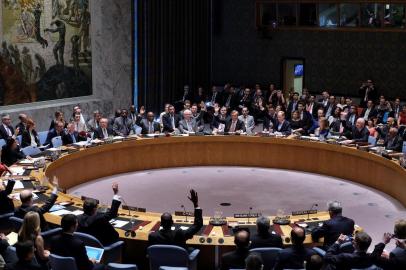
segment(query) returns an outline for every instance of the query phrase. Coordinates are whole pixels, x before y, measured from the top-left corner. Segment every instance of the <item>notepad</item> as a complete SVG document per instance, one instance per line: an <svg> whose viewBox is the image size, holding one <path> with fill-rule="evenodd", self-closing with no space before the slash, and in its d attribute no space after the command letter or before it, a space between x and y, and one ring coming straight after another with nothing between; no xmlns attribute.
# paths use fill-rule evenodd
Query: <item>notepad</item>
<svg viewBox="0 0 406 270"><path fill-rule="evenodd" d="M18 242L18 234L14 232L11 232L11 233L7 235L7 241L10 246L12 246Z"/></svg>
<svg viewBox="0 0 406 270"><path fill-rule="evenodd" d="M50 214L58 216L64 216L62 215L72 214L72 212L65 209L60 209L62 210L55 211L50 213Z"/></svg>
<svg viewBox="0 0 406 270"><path fill-rule="evenodd" d="M95 260L98 264L101 260L104 252L104 249L98 248L87 246L85 246L88 258L91 259Z"/></svg>
<svg viewBox="0 0 406 270"><path fill-rule="evenodd" d="M53 212L58 211L64 209L65 209L65 207L61 205L53 205L49 211L49 212Z"/></svg>
<svg viewBox="0 0 406 270"><path fill-rule="evenodd" d="M13 190L18 189L24 189L24 185L23 185L22 181L17 180L16 182L15 180L15 186L14 184ZM4 181L4 185L7 186L8 182L9 181Z"/></svg>
<svg viewBox="0 0 406 270"><path fill-rule="evenodd" d="M123 227L129 223L128 221L118 220L112 219L111 221L110 219L110 224L114 226L113 227L117 228L121 228Z"/></svg>

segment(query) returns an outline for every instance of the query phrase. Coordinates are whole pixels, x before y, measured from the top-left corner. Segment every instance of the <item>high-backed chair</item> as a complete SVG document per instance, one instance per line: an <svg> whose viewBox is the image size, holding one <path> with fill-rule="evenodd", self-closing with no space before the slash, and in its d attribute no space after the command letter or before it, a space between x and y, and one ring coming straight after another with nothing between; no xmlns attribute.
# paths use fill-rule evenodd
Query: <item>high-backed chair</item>
<svg viewBox="0 0 406 270"><path fill-rule="evenodd" d="M50 242L53 236L60 234L62 231L62 229L60 228L56 228L48 230L40 233L44 241L44 244L45 248L49 248L50 244Z"/></svg>
<svg viewBox="0 0 406 270"><path fill-rule="evenodd" d="M23 223L23 219L13 216L12 215L9 219L9 220L14 231L17 232L19 231Z"/></svg>
<svg viewBox="0 0 406 270"><path fill-rule="evenodd" d="M118 241L108 246L103 246L101 242L98 239L91 235L84 233L79 232L75 232L74 235L82 240L86 246L90 246L104 249L104 252L102 261L107 264L107 263L120 262L121 260L122 251L122 247L125 243L122 241Z"/></svg>
<svg viewBox="0 0 406 270"><path fill-rule="evenodd" d="M19 143L20 146L22 142L22 135L18 135L16 138Z"/></svg>
<svg viewBox="0 0 406 270"><path fill-rule="evenodd" d="M380 270L382 269L376 266L377 265L373 265L371 266L366 268L358 269L358 268L356 269L354 268L350 270Z"/></svg>
<svg viewBox="0 0 406 270"><path fill-rule="evenodd" d="M6 143L6 141L4 139L0 139L0 151L3 145L4 146Z"/></svg>
<svg viewBox="0 0 406 270"><path fill-rule="evenodd" d="M61 136L57 136L57 137L52 138L51 143L52 141L52 146L55 148L61 147L63 145L62 138Z"/></svg>
<svg viewBox="0 0 406 270"><path fill-rule="evenodd" d="M133 264L123 264L113 263L109 263L107 266L107 270L138 270L137 265Z"/></svg>
<svg viewBox="0 0 406 270"><path fill-rule="evenodd" d="M197 257L200 251L200 250L196 249L190 254L183 248L178 246L170 245L153 245L147 248L147 255L149 259L150 263L150 270L158 270L161 266L184 267L190 270L197 270Z"/></svg>
<svg viewBox="0 0 406 270"><path fill-rule="evenodd" d="M37 155L41 153L41 150L36 146L28 146L26 147L21 149L21 150L25 155L32 156Z"/></svg>
<svg viewBox="0 0 406 270"><path fill-rule="evenodd" d="M62 257L54 254L50 254L49 259L51 267L52 270L78 270L76 264L75 259L72 257Z"/></svg>
<svg viewBox="0 0 406 270"><path fill-rule="evenodd" d="M38 134L39 140L41 145L44 145L45 142L49 131L40 131L42 132L38 132Z"/></svg>
<svg viewBox="0 0 406 270"><path fill-rule="evenodd" d="M354 252L354 248L352 242L346 242L342 244L341 244L339 249L340 253L352 253ZM326 252L326 251L320 248L316 247L314 247L313 250L319 255L323 257L325 256Z"/></svg>
<svg viewBox="0 0 406 270"><path fill-rule="evenodd" d="M15 214L11 212L12 213L7 213L0 215L0 232L8 232L11 228L12 230L12 225L10 220L9 219Z"/></svg>
<svg viewBox="0 0 406 270"><path fill-rule="evenodd" d="M249 252L250 254L255 253L261 255L264 267L263 269L266 270L272 270L274 267L279 254L282 249L280 248L254 248L256 249L251 249Z"/></svg>
<svg viewBox="0 0 406 270"><path fill-rule="evenodd" d="M174 267L166 266L162 266L158 269L161 270L188 270L188 268L184 267ZM245 269L241 269L239 270L243 270ZM232 270L231 268L230 270Z"/></svg>

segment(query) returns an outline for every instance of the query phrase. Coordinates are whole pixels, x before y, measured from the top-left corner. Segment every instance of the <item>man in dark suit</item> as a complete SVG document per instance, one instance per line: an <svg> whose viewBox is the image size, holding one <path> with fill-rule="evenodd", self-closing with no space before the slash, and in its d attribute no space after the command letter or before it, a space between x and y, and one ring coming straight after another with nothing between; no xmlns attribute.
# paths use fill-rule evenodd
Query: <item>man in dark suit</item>
<svg viewBox="0 0 406 270"><path fill-rule="evenodd" d="M63 216L61 221L62 233L53 237L50 244L50 252L53 254L64 257L74 257L76 264L78 270L87 270L104 269L104 265L95 265L93 261L89 260L83 241L74 236L74 232L76 231L78 224L77 217L72 214L68 214Z"/></svg>
<svg viewBox="0 0 406 270"><path fill-rule="evenodd" d="M152 112L148 112L147 114L147 118L142 120L140 123L140 125L142 129L141 133L144 134L159 134L160 132L160 124L154 120L154 113Z"/></svg>
<svg viewBox="0 0 406 270"><path fill-rule="evenodd" d="M305 261L310 261L312 256L316 254L312 249L305 248L303 244L305 237L305 232L303 228L296 226L291 230L291 236L292 246L283 250L280 252L275 265L274 270L293 269L302 269Z"/></svg>
<svg viewBox="0 0 406 270"><path fill-rule="evenodd" d="M366 106L368 100L375 100L376 96L376 90L372 81L373 80L367 80L366 82L362 83L362 84L359 90L359 94L361 98L361 106L364 107Z"/></svg>
<svg viewBox="0 0 406 270"><path fill-rule="evenodd" d="M324 248L327 249L335 242L338 237L342 234L349 236L353 234L354 228L354 221L346 217L342 216L342 207L340 202L334 201L330 203L328 209L330 217L330 220L325 221L321 227L315 229L312 233L312 237L313 241L317 242L320 238L324 237Z"/></svg>
<svg viewBox="0 0 406 270"><path fill-rule="evenodd" d="M400 219L395 222L394 230L394 234L390 233L384 233L382 242L376 245L373 252L371 256L374 258L374 261L377 266L385 270L390 270L395 269L397 270L406 269L406 244L404 239L406 239L406 219ZM388 255L387 253L383 255L384 249L385 247L393 238L396 242L396 246Z"/></svg>
<svg viewBox="0 0 406 270"><path fill-rule="evenodd" d="M313 124L313 119L311 114L305 110L305 106L304 102L300 101L298 103L298 111L300 119L302 123L302 127L304 130L306 135L309 131Z"/></svg>
<svg viewBox="0 0 406 270"><path fill-rule="evenodd" d="M268 109L267 113L264 114L263 121L263 130L265 131L269 131L275 128L277 121L277 115L274 107L271 103L268 107Z"/></svg>
<svg viewBox="0 0 406 270"><path fill-rule="evenodd" d="M219 103L217 104L222 105L222 98L221 93L219 93L216 86L212 86L212 91L211 95L208 98L208 102L210 102L212 107L215 103Z"/></svg>
<svg viewBox="0 0 406 270"><path fill-rule="evenodd" d="M16 209L14 215L19 218L23 219L26 213L33 211L39 213L40 221L41 231L45 231L49 228L43 215L48 212L52 207L56 201L58 196L57 194L58 190L58 182L54 176L53 185L53 190L50 197L43 206L39 207L33 204L33 195L31 190L23 190L20 194L21 206Z"/></svg>
<svg viewBox="0 0 406 270"><path fill-rule="evenodd" d="M366 121L375 117L377 117L378 113L374 106L374 104L372 100L368 100L367 105L367 107L363 109L360 117L364 118Z"/></svg>
<svg viewBox="0 0 406 270"><path fill-rule="evenodd" d="M14 135L15 131L11 124L11 119L9 115L5 114L6 115L2 115L2 123L0 126L0 139L2 139L6 140ZM15 132L18 133L19 133L19 129L18 132Z"/></svg>
<svg viewBox="0 0 406 270"><path fill-rule="evenodd" d="M190 195L189 199L193 204L195 209L194 214L194 224L186 230L178 229L172 231L173 221L171 213L166 213L162 214L161 219L161 223L162 229L158 231L150 233L148 239L149 245L158 245L156 244L165 245L176 245L181 247L186 248L186 241L190 239L202 228L203 224L202 209L198 207L198 194L194 190L190 190Z"/></svg>
<svg viewBox="0 0 406 270"><path fill-rule="evenodd" d="M87 139L87 137L81 135L79 132L75 131L75 127L73 123L69 123L67 127L67 132L66 132L62 135L62 139L63 145L70 145L74 143L76 143L80 141L86 141Z"/></svg>
<svg viewBox="0 0 406 270"><path fill-rule="evenodd" d="M84 201L83 208L84 214L80 215L78 218L79 227L78 225L78 231L92 235L98 239L105 247L119 240L119 235L115 228L110 224L110 220L117 217L119 207L121 203L120 198L117 194L118 194L118 183L113 183L112 187L114 194L110 210L105 213L101 213L97 211L98 207L98 202L94 199L89 198Z"/></svg>
<svg viewBox="0 0 406 270"><path fill-rule="evenodd" d="M279 111L277 114L277 122L274 129L274 132L278 132L284 135L290 135L292 131L289 122L285 120L285 114L283 111Z"/></svg>
<svg viewBox="0 0 406 270"><path fill-rule="evenodd" d="M340 253L340 245L347 241L349 236L341 234L337 240L327 251L324 257L324 262L328 265L329 269L351 270L352 269L364 269L370 267L373 263L372 258L367 252L372 240L368 234L364 232L358 232L355 236L353 241L354 251L353 253Z"/></svg>
<svg viewBox="0 0 406 270"><path fill-rule="evenodd" d="M180 118L175 112L175 107L172 105L170 105L168 109L169 111L168 113L164 115L162 120L163 124L163 132L171 133L178 130Z"/></svg>
<svg viewBox="0 0 406 270"><path fill-rule="evenodd" d="M231 86L225 90L223 94L223 103L226 108L230 111L237 109L239 104L239 98L237 94L235 92L235 88L232 86Z"/></svg>
<svg viewBox="0 0 406 270"><path fill-rule="evenodd" d="M114 136L114 132L112 128L109 127L109 122L107 118L101 118L99 122L99 126L94 132L93 138L96 139L105 139L111 136Z"/></svg>
<svg viewBox="0 0 406 270"><path fill-rule="evenodd" d="M350 135L349 136L351 139L343 141L342 143L344 144L359 143L366 143L368 142L369 134L370 134L368 129L367 129L365 125L365 120L362 118L358 118L355 124L356 125L352 127L352 131Z"/></svg>
<svg viewBox="0 0 406 270"><path fill-rule="evenodd" d="M132 121L128 116L128 111L125 109L123 109L122 108L120 117L116 118L114 121L113 127L114 133L118 136L128 136L132 130L133 126Z"/></svg>
<svg viewBox="0 0 406 270"><path fill-rule="evenodd" d="M10 263L6 264L5 268L3 269L10 270L41 270L41 267L34 261L33 260L35 255L34 250L34 243L31 241L26 241L24 242L17 242L15 245L16 253L18 260L17 262Z"/></svg>
<svg viewBox="0 0 406 270"><path fill-rule="evenodd" d="M49 131L45 142L44 145L49 145L52 147L53 147L52 143L52 139L56 137L61 136L61 138L64 134L64 123L59 121L55 123L55 128Z"/></svg>
<svg viewBox="0 0 406 270"><path fill-rule="evenodd" d="M232 132L241 133L246 131L244 122L238 119L238 115L239 115L238 111L235 110L231 112L231 119L227 122L226 123L224 132Z"/></svg>
<svg viewBox="0 0 406 270"><path fill-rule="evenodd" d="M292 112L298 110L299 94L300 93L295 92L292 97L292 100L289 102L286 113L287 113L287 119L290 119L291 117Z"/></svg>
<svg viewBox="0 0 406 270"><path fill-rule="evenodd" d="M3 183L0 183L0 215L14 212L14 205L12 199L11 200L8 196L12 193L15 183L15 181L11 179L9 179L5 188L3 185Z"/></svg>
<svg viewBox="0 0 406 270"><path fill-rule="evenodd" d="M327 119L333 114L336 109L336 101L335 96L330 96L329 99L327 106L324 107L325 116Z"/></svg>
<svg viewBox="0 0 406 270"><path fill-rule="evenodd" d="M270 220L268 217L262 216L257 219L256 223L257 227L257 233L251 237L251 242L250 249L257 248L273 247L282 248L283 244L281 236L272 231L272 233L269 231L270 227Z"/></svg>
<svg viewBox="0 0 406 270"><path fill-rule="evenodd" d="M183 119L179 121L179 129L180 133L186 134L190 132L197 132L199 131L199 127L197 122L196 121L192 116L192 112L189 110L185 110L183 114Z"/></svg>
<svg viewBox="0 0 406 270"><path fill-rule="evenodd" d="M250 235L249 232L248 232L244 230L240 230L235 234L234 241L236 248L234 251L223 254L221 262L221 269L224 270L233 269L231 268L240 269L245 269L245 260L249 254Z"/></svg>
<svg viewBox="0 0 406 270"><path fill-rule="evenodd" d="M389 132L384 141L384 145L387 151L388 150L392 150L398 152L402 152L403 145L403 141L401 136L398 133L398 129L393 127L389 129Z"/></svg>
<svg viewBox="0 0 406 270"><path fill-rule="evenodd" d="M311 114L311 116L315 119L317 118L318 114L318 110L320 107L320 105L315 102L315 97L314 95L310 95L309 99L306 104L306 111Z"/></svg>

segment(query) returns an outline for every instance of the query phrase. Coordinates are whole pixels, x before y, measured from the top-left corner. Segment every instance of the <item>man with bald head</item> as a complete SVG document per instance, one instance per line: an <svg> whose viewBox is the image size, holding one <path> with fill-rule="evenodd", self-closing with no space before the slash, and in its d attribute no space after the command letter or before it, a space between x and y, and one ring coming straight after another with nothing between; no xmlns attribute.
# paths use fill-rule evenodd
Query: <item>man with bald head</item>
<svg viewBox="0 0 406 270"><path fill-rule="evenodd" d="M109 120L106 118L101 118L99 122L99 127L95 130L94 135L93 137L96 139L102 139L100 140L106 139L110 136L113 136L114 134L114 133L113 129L109 127Z"/></svg>
<svg viewBox="0 0 406 270"><path fill-rule="evenodd" d="M142 129L141 134L159 134L160 132L160 125L159 123L155 121L155 117L153 112L148 112L147 115L146 119L142 119L142 120L140 123L140 125Z"/></svg>
<svg viewBox="0 0 406 270"><path fill-rule="evenodd" d="M235 269L245 269L245 260L249 254L250 236L249 232L245 230L241 230L236 233L234 237L234 241L236 248L234 251L223 254L222 258L221 267L222 270Z"/></svg>
<svg viewBox="0 0 406 270"><path fill-rule="evenodd" d="M285 249L280 252L275 265L275 270L292 269L302 269L305 261L310 261L312 256L316 254L312 249L306 248L304 247L303 243L306 237L304 229L298 226L292 227L291 236L292 246Z"/></svg>
<svg viewBox="0 0 406 270"><path fill-rule="evenodd" d="M355 126L352 127L352 131L350 137L350 139L348 140L343 141L343 144L360 143L367 143L368 141L369 135L369 131L365 126L365 120L364 118L360 118L356 120Z"/></svg>
<svg viewBox="0 0 406 270"><path fill-rule="evenodd" d="M21 206L16 209L14 215L16 217L23 219L26 213L31 211L39 213L40 221L41 231L45 231L49 229L45 219L43 215L49 211L52 207L56 201L58 196L58 182L56 177L54 177L53 182L53 190L49 199L40 207L34 204L32 190L23 190L20 194Z"/></svg>
<svg viewBox="0 0 406 270"><path fill-rule="evenodd" d="M186 241L190 239L203 227L203 223L202 210L198 205L198 196L197 192L192 189L188 198L193 204L195 209L194 212L194 222L192 226L185 230L180 229L173 229L173 221L171 213L166 213L162 214L161 219L161 226L163 228L158 231L150 233L148 239L150 245L176 245L181 247L186 248Z"/></svg>
<svg viewBox="0 0 406 270"><path fill-rule="evenodd" d="M384 145L387 150L391 150L399 152L402 152L403 142L402 138L398 133L398 129L394 127L393 127L389 129L389 132L384 141Z"/></svg>
<svg viewBox="0 0 406 270"><path fill-rule="evenodd" d="M197 123L195 119L193 118L191 110L187 109L183 111L183 118L180 122L179 120L179 131L184 134L187 134L191 132L198 132L199 130L198 124Z"/></svg>

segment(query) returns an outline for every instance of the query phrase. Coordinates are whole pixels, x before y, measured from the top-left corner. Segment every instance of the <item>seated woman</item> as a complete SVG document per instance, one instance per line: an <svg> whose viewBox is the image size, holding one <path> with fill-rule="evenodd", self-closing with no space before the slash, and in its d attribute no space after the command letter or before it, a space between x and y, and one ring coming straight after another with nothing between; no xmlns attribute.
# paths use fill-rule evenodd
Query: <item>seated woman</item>
<svg viewBox="0 0 406 270"><path fill-rule="evenodd" d="M22 140L21 147L23 148L29 146L40 146L39 138L37 133L35 129L35 122L31 119L27 119L26 125L26 129L23 131L22 136Z"/></svg>
<svg viewBox="0 0 406 270"><path fill-rule="evenodd" d="M30 159L29 155L27 157L20 151L20 147L18 144L17 140L11 137L12 138L7 139L7 140L6 144L2 147L1 158L1 162L5 164L6 166L10 166L22 159L26 158Z"/></svg>
<svg viewBox="0 0 406 270"><path fill-rule="evenodd" d="M328 121L330 126L336 121L340 119L340 117L342 110L338 107L336 107L332 115L329 116Z"/></svg>
<svg viewBox="0 0 406 270"><path fill-rule="evenodd" d="M379 137L378 136L378 133L375 127L374 121L373 119L369 119L367 122L367 127L369 131L370 134L369 135L375 138Z"/></svg>
<svg viewBox="0 0 406 270"><path fill-rule="evenodd" d="M58 122L62 122L63 123L65 128L66 128L67 124L64 119L64 115L63 112L59 111L56 111L55 114L55 119L52 120L50 126L49 130L51 130L55 128L55 124Z"/></svg>
<svg viewBox="0 0 406 270"><path fill-rule="evenodd" d="M18 234L18 242L32 241L34 243L35 251L35 257L38 263L42 269L48 269L47 265L48 263L48 259L50 252L44 248L44 240L41 235L40 221L39 214L36 212L31 211L24 216L24 220L21 228Z"/></svg>
<svg viewBox="0 0 406 270"><path fill-rule="evenodd" d="M305 130L303 128L303 123L300 118L299 112L297 111L293 111L292 114L290 124L292 131L292 133L300 134L304 134L305 132Z"/></svg>
<svg viewBox="0 0 406 270"><path fill-rule="evenodd" d="M329 133L329 127L327 119L325 117L321 117L318 122L319 127L317 128L316 129L313 136L318 137L322 140L324 140L328 137Z"/></svg>

